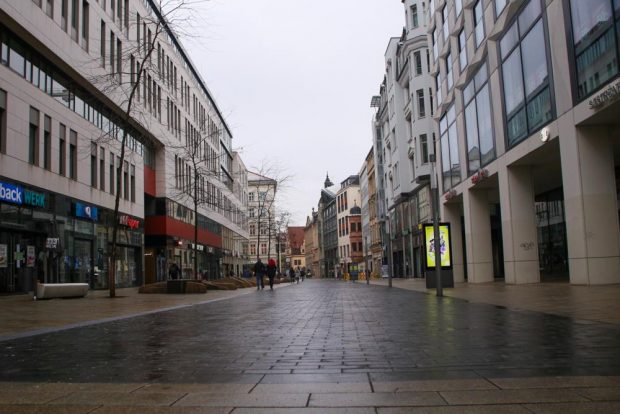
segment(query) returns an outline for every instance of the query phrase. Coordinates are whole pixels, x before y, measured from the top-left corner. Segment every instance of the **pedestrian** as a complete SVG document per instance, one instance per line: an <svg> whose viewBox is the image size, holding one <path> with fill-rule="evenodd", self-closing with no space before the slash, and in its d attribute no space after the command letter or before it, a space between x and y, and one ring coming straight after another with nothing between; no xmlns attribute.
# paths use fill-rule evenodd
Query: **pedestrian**
<svg viewBox="0 0 620 414"><path fill-rule="evenodd" d="M300 272L301 280L303 282L305 278L306 272L305 268L306 267L302 268Z"/></svg>
<svg viewBox="0 0 620 414"><path fill-rule="evenodd" d="M299 265L296 269L295 274L295 279L297 284L299 284L300 278L300 270Z"/></svg>
<svg viewBox="0 0 620 414"><path fill-rule="evenodd" d="M293 267L290 267L288 270L288 275L290 279L291 285L294 281L294 279L295 273Z"/></svg>
<svg viewBox="0 0 620 414"><path fill-rule="evenodd" d="M265 267L260 258L259 258L255 264L254 265L253 269L255 277L256 277L257 289L258 290L264 289L264 287L263 276L265 271Z"/></svg>
<svg viewBox="0 0 620 414"><path fill-rule="evenodd" d="M169 271L169 275L170 279L175 280L179 278L180 270L177 264L173 262L170 266Z"/></svg>
<svg viewBox="0 0 620 414"><path fill-rule="evenodd" d="M266 271L269 281L270 290L273 290L274 279L276 272L276 263L274 259L269 259L268 261L268 265Z"/></svg>

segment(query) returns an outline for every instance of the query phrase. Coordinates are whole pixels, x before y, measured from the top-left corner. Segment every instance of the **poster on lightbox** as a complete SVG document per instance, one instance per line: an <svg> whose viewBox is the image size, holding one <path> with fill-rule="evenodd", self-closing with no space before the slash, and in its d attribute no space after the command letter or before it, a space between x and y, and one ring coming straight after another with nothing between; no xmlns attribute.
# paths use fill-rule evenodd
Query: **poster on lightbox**
<svg viewBox="0 0 620 414"><path fill-rule="evenodd" d="M450 225L447 223L442 223L439 225L440 241L441 267L444 268L451 268L450 229ZM426 267L429 269L435 269L435 253L434 232L434 228L432 224L424 225L425 246L426 258Z"/></svg>
<svg viewBox="0 0 620 414"><path fill-rule="evenodd" d="M0 244L0 268L6 268L8 265L8 259L7 254L8 250L7 248L7 244Z"/></svg>

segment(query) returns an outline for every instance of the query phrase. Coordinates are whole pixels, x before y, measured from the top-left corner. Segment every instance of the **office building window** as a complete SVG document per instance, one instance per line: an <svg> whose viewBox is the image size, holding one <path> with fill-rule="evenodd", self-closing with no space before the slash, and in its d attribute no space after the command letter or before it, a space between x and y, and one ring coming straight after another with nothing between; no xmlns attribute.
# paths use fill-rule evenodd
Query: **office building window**
<svg viewBox="0 0 620 414"><path fill-rule="evenodd" d="M419 24L418 20L418 16L417 5L413 5L412 7L411 5L411 13L412 27L414 28L418 28Z"/></svg>
<svg viewBox="0 0 620 414"><path fill-rule="evenodd" d="M39 159L39 111L32 107L30 107L29 126L29 141L28 162L33 165L38 165Z"/></svg>
<svg viewBox="0 0 620 414"><path fill-rule="evenodd" d="M437 28L434 29L432 33L432 39L431 37L432 42L433 52L433 58L436 63L438 56L437 32Z"/></svg>
<svg viewBox="0 0 620 414"><path fill-rule="evenodd" d="M449 34L448 11L447 4L442 8L442 21L443 27L442 25L443 33L443 39L444 43L448 41Z"/></svg>
<svg viewBox="0 0 620 414"><path fill-rule="evenodd" d="M427 89L429 93L430 113L432 117L434 114L434 105L432 88Z"/></svg>
<svg viewBox="0 0 620 414"><path fill-rule="evenodd" d="M99 163L99 188L101 191L105 191L105 150L104 148L100 148Z"/></svg>
<svg viewBox="0 0 620 414"><path fill-rule="evenodd" d="M88 1L84 0L82 4L82 46L87 53L89 49L89 6Z"/></svg>
<svg viewBox="0 0 620 414"><path fill-rule="evenodd" d="M63 124L59 124L59 151L58 155L59 169L59 175L64 176L66 175L66 126Z"/></svg>
<svg viewBox="0 0 620 414"><path fill-rule="evenodd" d="M78 167L77 160L77 132L73 130L70 130L69 156L69 177L74 180L77 180L77 173L78 175L77 168Z"/></svg>
<svg viewBox="0 0 620 414"><path fill-rule="evenodd" d="M53 19L54 15L54 0L46 0L46 13L49 17Z"/></svg>
<svg viewBox="0 0 620 414"><path fill-rule="evenodd" d="M442 167L443 185L443 191L445 192L455 186L461 181L460 172L459 152L455 109L454 103L448 110L446 114L441 118L440 123Z"/></svg>
<svg viewBox="0 0 620 414"><path fill-rule="evenodd" d="M44 140L43 151L44 149L43 158L43 167L48 170L51 170L51 117L44 115Z"/></svg>
<svg viewBox="0 0 620 414"><path fill-rule="evenodd" d="M109 47L110 51L109 59L110 67L110 73L114 75L116 63L115 58L115 43L116 45L114 32L110 29L110 38L109 43L110 43Z"/></svg>
<svg viewBox="0 0 620 414"><path fill-rule="evenodd" d="M436 94L437 106L439 106L442 102L442 85L441 70L439 70L435 78Z"/></svg>
<svg viewBox="0 0 620 414"><path fill-rule="evenodd" d="M506 128L509 147L513 146L535 130L547 123L554 117L554 113L550 89L549 70L547 56L547 47L542 17L540 0L532 0L525 7L500 41L505 109L507 123Z"/></svg>
<svg viewBox="0 0 620 414"><path fill-rule="evenodd" d="M6 92L0 89L0 153L6 153L6 132L7 128L6 111Z"/></svg>
<svg viewBox="0 0 620 414"><path fill-rule="evenodd" d="M129 177L129 163L126 161L124 161L123 166L123 196L125 200L129 200L130 198Z"/></svg>
<svg viewBox="0 0 620 414"><path fill-rule="evenodd" d="M484 25L484 18L482 5L482 1L478 0L475 5L473 10L474 22L475 43L477 48L479 47L484 39L485 34Z"/></svg>
<svg viewBox="0 0 620 414"><path fill-rule="evenodd" d="M106 51L106 27L105 23L102 19L101 21L100 30L100 51L101 63L103 67L105 67L106 61L106 55L105 57Z"/></svg>
<svg viewBox="0 0 620 414"><path fill-rule="evenodd" d="M577 94L579 99L583 99L598 89L618 74L618 46L616 42L620 42L620 0L615 0L612 6L612 0L599 0L579 1L571 0L571 9L572 27L574 43L575 63L577 75Z"/></svg>
<svg viewBox="0 0 620 414"><path fill-rule="evenodd" d="M118 75L118 80L119 84L122 84L122 59L123 61L122 52L122 42L121 40L117 38L116 59L117 70L116 71Z"/></svg>
<svg viewBox="0 0 620 414"><path fill-rule="evenodd" d="M70 0L61 0L61 26L62 30L66 32L67 31L68 11L68 1Z"/></svg>
<svg viewBox="0 0 620 414"><path fill-rule="evenodd" d="M458 38L459 58L459 63L460 67L459 68L461 73L464 71L468 63L467 61L466 38L464 29L462 29L459 34Z"/></svg>
<svg viewBox="0 0 620 414"><path fill-rule="evenodd" d="M452 69L453 65L451 53L448 53L448 54L445 61L446 67L446 74L447 80L448 94L451 90L453 85L453 74Z"/></svg>
<svg viewBox="0 0 620 414"><path fill-rule="evenodd" d="M457 18L458 18L462 11L462 0L456 0L454 1L455 7L455 14Z"/></svg>
<svg viewBox="0 0 620 414"><path fill-rule="evenodd" d="M122 165L119 156L116 156L116 193L120 196L122 196L122 190L121 186L123 185L122 178Z"/></svg>
<svg viewBox="0 0 620 414"><path fill-rule="evenodd" d="M74 41L78 42L79 13L79 0L71 0L71 37Z"/></svg>
<svg viewBox="0 0 620 414"><path fill-rule="evenodd" d="M425 107L424 94L424 90L418 90L416 91L418 103L418 118L424 118L425 116Z"/></svg>
<svg viewBox="0 0 620 414"><path fill-rule="evenodd" d="M420 51L415 51L414 53L415 73L417 75L421 75L422 73L422 62L421 55Z"/></svg>
<svg viewBox="0 0 620 414"><path fill-rule="evenodd" d="M91 143L91 153L90 157L91 163L91 185L93 188L97 188L98 181L97 170L97 166L98 162L97 157L97 146L95 143Z"/></svg>
<svg viewBox="0 0 620 414"><path fill-rule="evenodd" d="M509 0L496 0L495 3L495 7L496 17L499 17L502 12L507 4L507 1Z"/></svg>
<svg viewBox="0 0 620 414"><path fill-rule="evenodd" d="M468 84L463 91L463 96L465 108L465 118L468 164L468 175L473 174L493 160L495 156L490 94L488 84L488 73L486 63L478 71L474 77Z"/></svg>

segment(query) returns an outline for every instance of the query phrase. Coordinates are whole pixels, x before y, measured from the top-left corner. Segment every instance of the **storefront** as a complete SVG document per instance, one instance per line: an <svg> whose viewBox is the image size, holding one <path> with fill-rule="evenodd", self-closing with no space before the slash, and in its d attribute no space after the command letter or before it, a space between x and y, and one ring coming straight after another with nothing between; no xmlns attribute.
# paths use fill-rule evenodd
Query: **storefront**
<svg viewBox="0 0 620 414"><path fill-rule="evenodd" d="M108 210L63 196L9 182L0 181L0 294L28 292L33 289L35 280L44 283L70 283L79 282L88 283L92 289L104 289L108 287L107 273L112 231L112 212ZM142 285L142 245L143 235L138 218L128 217L134 228L121 224L119 228L116 265L117 273L117 288Z"/></svg>

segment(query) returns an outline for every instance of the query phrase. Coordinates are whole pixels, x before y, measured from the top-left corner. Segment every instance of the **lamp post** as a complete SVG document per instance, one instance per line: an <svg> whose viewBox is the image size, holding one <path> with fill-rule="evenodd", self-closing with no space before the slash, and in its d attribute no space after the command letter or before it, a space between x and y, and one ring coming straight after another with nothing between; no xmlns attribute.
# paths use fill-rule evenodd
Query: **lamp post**
<svg viewBox="0 0 620 414"><path fill-rule="evenodd" d="M432 201L431 205L433 218L434 238L435 269L436 281L436 294L439 298L443 296L443 292L441 272L441 244L439 226L439 201L438 180L436 174L435 167L436 161L435 154L430 154L429 157L431 168L431 201Z"/></svg>

